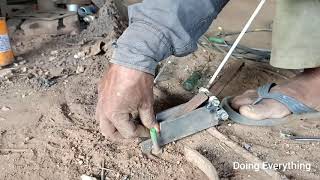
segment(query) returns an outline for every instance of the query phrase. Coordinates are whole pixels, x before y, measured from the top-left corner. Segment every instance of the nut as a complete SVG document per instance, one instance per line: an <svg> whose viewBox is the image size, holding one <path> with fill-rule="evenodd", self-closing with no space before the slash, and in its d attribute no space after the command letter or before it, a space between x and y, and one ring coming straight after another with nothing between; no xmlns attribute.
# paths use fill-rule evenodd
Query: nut
<svg viewBox="0 0 320 180"><path fill-rule="evenodd" d="M214 106L219 106L220 104L220 103L219 99L215 96L211 96L208 101L210 101L208 102Z"/></svg>
<svg viewBox="0 0 320 180"><path fill-rule="evenodd" d="M229 117L228 113L223 109L221 109L217 111L217 115L219 118L219 119L223 120L227 120Z"/></svg>

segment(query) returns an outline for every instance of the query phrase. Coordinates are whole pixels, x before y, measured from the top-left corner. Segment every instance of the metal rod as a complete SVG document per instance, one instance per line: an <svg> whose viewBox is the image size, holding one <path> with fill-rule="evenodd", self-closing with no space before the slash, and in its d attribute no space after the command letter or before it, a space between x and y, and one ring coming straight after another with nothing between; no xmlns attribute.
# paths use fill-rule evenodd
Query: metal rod
<svg viewBox="0 0 320 180"><path fill-rule="evenodd" d="M320 141L320 137L311 137L297 136L288 137L291 139L291 140L300 141L315 141L319 142Z"/></svg>
<svg viewBox="0 0 320 180"><path fill-rule="evenodd" d="M261 9L266 0L261 0L259 4L248 21L238 37L223 60L214 74L210 80L207 86L207 89L210 89L213 83L224 66L227 62L230 57L237 46L242 38L245 34L253 21Z"/></svg>
<svg viewBox="0 0 320 180"><path fill-rule="evenodd" d="M161 76L168 65L171 64L172 60L172 57L169 57L167 61L165 63L162 68L161 67L158 73L154 79L154 84L157 84L159 77Z"/></svg>

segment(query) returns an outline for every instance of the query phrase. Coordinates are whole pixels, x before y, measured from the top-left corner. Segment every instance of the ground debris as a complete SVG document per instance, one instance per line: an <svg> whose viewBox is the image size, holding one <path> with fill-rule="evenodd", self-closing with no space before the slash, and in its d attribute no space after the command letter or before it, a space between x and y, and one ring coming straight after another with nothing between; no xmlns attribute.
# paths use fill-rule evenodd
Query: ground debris
<svg viewBox="0 0 320 180"><path fill-rule="evenodd" d="M0 72L0 78L8 78L12 76L13 74L13 68L7 68L5 69L1 69Z"/></svg>
<svg viewBox="0 0 320 180"><path fill-rule="evenodd" d="M80 176L81 180L97 180L97 178L86 175L81 175L81 178Z"/></svg>
<svg viewBox="0 0 320 180"><path fill-rule="evenodd" d="M76 70L76 74L79 74L84 72L85 71L85 67L81 65L79 65Z"/></svg>
<svg viewBox="0 0 320 180"><path fill-rule="evenodd" d="M1 111L6 112L11 110L11 108L7 106L2 106L1 109Z"/></svg>

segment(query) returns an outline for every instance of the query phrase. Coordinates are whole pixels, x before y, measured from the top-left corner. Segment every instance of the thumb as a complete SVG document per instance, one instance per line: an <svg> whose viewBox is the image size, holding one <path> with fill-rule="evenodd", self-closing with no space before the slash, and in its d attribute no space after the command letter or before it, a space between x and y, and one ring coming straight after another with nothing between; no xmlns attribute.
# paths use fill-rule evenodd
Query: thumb
<svg viewBox="0 0 320 180"><path fill-rule="evenodd" d="M160 128L158 122L156 121L154 111L152 106L147 106L149 107L141 107L139 110L140 119L141 119L143 125L149 129L154 128L156 128L158 132L160 132Z"/></svg>

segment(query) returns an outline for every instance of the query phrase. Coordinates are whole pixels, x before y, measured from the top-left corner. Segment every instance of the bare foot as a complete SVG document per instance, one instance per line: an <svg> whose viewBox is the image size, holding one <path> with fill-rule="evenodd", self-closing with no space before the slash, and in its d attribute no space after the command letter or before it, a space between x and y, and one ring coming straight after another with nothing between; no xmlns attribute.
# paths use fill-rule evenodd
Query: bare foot
<svg viewBox="0 0 320 180"><path fill-rule="evenodd" d="M293 97L313 109L320 110L320 68L316 68L314 69L309 69L292 79L285 83L277 85L271 89L271 92L280 92L286 95ZM241 95L236 97L232 100L231 105L234 109L239 111L243 115L246 117L257 120L262 120L268 118L283 118L291 113L287 107L279 102L274 100L269 99L265 99L255 105L251 105L258 97L256 90L249 90Z"/></svg>

